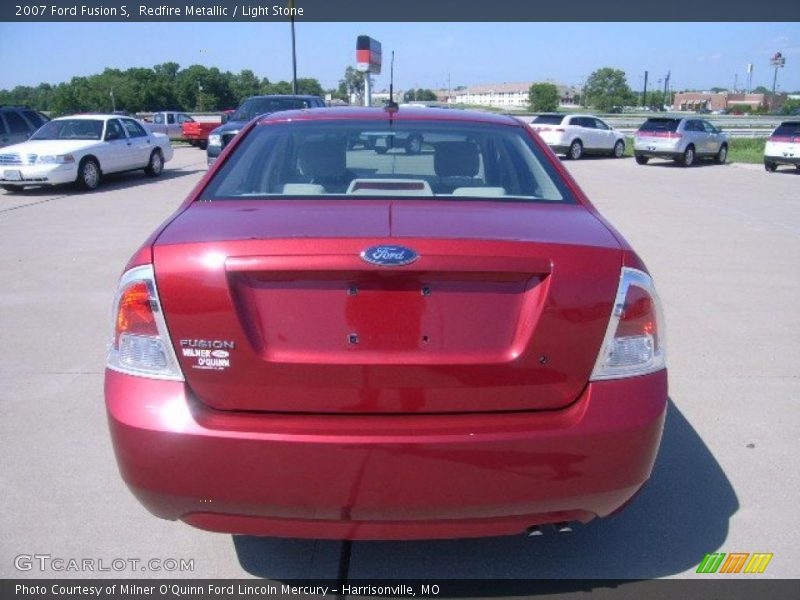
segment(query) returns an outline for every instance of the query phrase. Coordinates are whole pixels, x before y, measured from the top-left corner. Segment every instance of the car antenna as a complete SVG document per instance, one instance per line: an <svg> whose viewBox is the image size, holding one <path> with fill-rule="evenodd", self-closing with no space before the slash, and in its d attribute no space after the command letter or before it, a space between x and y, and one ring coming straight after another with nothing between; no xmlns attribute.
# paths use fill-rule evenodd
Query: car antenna
<svg viewBox="0 0 800 600"><path fill-rule="evenodd" d="M399 109L399 105L394 101L393 94L393 76L394 54L393 50L391 54L390 71L389 100L385 107L386 110L391 111L396 111Z"/></svg>

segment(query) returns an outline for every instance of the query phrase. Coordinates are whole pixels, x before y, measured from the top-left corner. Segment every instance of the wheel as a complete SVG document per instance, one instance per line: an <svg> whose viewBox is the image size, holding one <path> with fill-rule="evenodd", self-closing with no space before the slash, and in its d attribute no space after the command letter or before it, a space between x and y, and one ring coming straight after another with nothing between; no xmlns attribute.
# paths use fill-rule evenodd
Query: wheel
<svg viewBox="0 0 800 600"><path fill-rule="evenodd" d="M727 145L723 144L720 148L716 156L715 155L715 160L716 164L726 164L728 149Z"/></svg>
<svg viewBox="0 0 800 600"><path fill-rule="evenodd" d="M208 145L208 141L206 140L199 140L197 146L202 150L206 150Z"/></svg>
<svg viewBox="0 0 800 600"><path fill-rule="evenodd" d="M154 177L158 177L163 171L164 162L161 150L155 149L151 153L148 165L145 169L146 176Z"/></svg>
<svg viewBox="0 0 800 600"><path fill-rule="evenodd" d="M372 137L367 137L363 144L364 148L368 150L372 150L375 149L376 142L376 138Z"/></svg>
<svg viewBox="0 0 800 600"><path fill-rule="evenodd" d="M625 144L623 140L618 140L615 144L613 149L612 156L616 158L621 158L624 156L625 148Z"/></svg>
<svg viewBox="0 0 800 600"><path fill-rule="evenodd" d="M649 161L649 157L644 156L640 155L636 155L635 158L637 164L642 165L646 165Z"/></svg>
<svg viewBox="0 0 800 600"><path fill-rule="evenodd" d="M695 150L693 145L688 145L682 156L678 161L680 165L684 167L688 167L692 166L695 160Z"/></svg>
<svg viewBox="0 0 800 600"><path fill-rule="evenodd" d="M777 163L771 162L765 162L764 165L766 171L769 172L775 172L777 168Z"/></svg>
<svg viewBox="0 0 800 600"><path fill-rule="evenodd" d="M23 186L15 185L1 185L0 188L1 188L6 191L9 192L15 193L20 192L24 189Z"/></svg>
<svg viewBox="0 0 800 600"><path fill-rule="evenodd" d="M375 147L375 152L382 155L387 153L388 151L388 147L382 146L384 147Z"/></svg>
<svg viewBox="0 0 800 600"><path fill-rule="evenodd" d="M580 159L582 155L583 151L583 147L581 141L576 139L571 144L566 155L568 159L576 160Z"/></svg>
<svg viewBox="0 0 800 600"><path fill-rule="evenodd" d="M95 190L99 185L101 177L101 171L97 161L93 158L86 158L81 161L78 171L77 183L80 188L88 191Z"/></svg>
<svg viewBox="0 0 800 600"><path fill-rule="evenodd" d="M193 140L189 140L189 142L190 146L195 147L197 146L197 141L192 139Z"/></svg>
<svg viewBox="0 0 800 600"><path fill-rule="evenodd" d="M415 134L408 137L405 143L405 150L407 154L419 154L422 149L423 139L419 134Z"/></svg>

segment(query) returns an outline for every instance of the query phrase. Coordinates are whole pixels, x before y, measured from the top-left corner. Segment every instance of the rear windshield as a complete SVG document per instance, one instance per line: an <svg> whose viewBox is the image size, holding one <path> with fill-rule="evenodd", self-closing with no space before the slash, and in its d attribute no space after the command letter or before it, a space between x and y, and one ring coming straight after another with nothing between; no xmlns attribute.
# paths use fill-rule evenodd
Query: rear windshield
<svg viewBox="0 0 800 600"><path fill-rule="evenodd" d="M569 190L545 155L522 127L423 121L384 122L336 121L297 121L256 126L233 152L205 190L202 200L299 197L343 198L356 196L433 197L452 199L485 199L560 202L573 202Z"/></svg>
<svg viewBox="0 0 800 600"><path fill-rule="evenodd" d="M104 121L97 119L60 119L47 122L31 136L30 140L58 140L71 139L82 140L100 140L102 135Z"/></svg>
<svg viewBox="0 0 800 600"><path fill-rule="evenodd" d="M273 97L271 98L251 98L245 101L231 117L232 121L248 121L262 114L296 109L307 108L311 106L308 100L300 98L287 97L283 98L279 97Z"/></svg>
<svg viewBox="0 0 800 600"><path fill-rule="evenodd" d="M658 118L649 118L639 129L639 131L658 131L675 132L677 129L680 122L680 119Z"/></svg>
<svg viewBox="0 0 800 600"><path fill-rule="evenodd" d="M776 129L772 135L777 136L796 136L800 135L800 121L796 122L787 122L783 123Z"/></svg>
<svg viewBox="0 0 800 600"><path fill-rule="evenodd" d="M557 125L563 121L564 116L562 115L539 115L531 122L541 124Z"/></svg>

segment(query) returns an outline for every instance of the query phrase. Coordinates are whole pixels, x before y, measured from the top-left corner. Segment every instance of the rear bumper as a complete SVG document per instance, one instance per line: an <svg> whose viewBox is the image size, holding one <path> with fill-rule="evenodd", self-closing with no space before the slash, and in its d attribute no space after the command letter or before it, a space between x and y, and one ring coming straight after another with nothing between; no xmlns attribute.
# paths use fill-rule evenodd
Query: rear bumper
<svg viewBox="0 0 800 600"><path fill-rule="evenodd" d="M770 155L772 156L764 155L764 163L770 163L792 165L800 165L800 156L789 156L789 157L781 155Z"/></svg>
<svg viewBox="0 0 800 600"><path fill-rule="evenodd" d="M658 150L654 151L638 150L634 150L634 156L642 156L650 158L677 159L683 157L683 152L674 151Z"/></svg>
<svg viewBox="0 0 800 600"><path fill-rule="evenodd" d="M133 493L155 516L180 520L203 529L242 534L345 539L406 539L471 537L520 533L530 525L607 516L625 504L649 478L661 437L667 398L666 371L642 377L589 384L579 399L567 409L541 412L470 415L362 416L283 415L223 412L206 408L191 399L184 384L133 377L106 370L106 398L111 434L121 474Z"/></svg>

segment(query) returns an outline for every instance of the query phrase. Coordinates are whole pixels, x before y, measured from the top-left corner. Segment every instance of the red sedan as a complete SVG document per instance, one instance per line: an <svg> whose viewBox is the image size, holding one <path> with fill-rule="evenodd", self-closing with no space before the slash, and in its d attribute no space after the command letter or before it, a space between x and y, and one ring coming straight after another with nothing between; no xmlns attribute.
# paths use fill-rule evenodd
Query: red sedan
<svg viewBox="0 0 800 600"><path fill-rule="evenodd" d="M105 393L112 438L121 474L131 491L153 514L212 531L275 536L352 539L449 538L538 532L545 523L562 527L615 513L635 495L650 475L660 441L667 400L663 318L653 282L632 248L598 213L546 145L522 123L510 117L432 108L368 109L335 108L283 112L249 123L183 204L134 255L121 279L114 304L115 324L106 370Z"/></svg>

